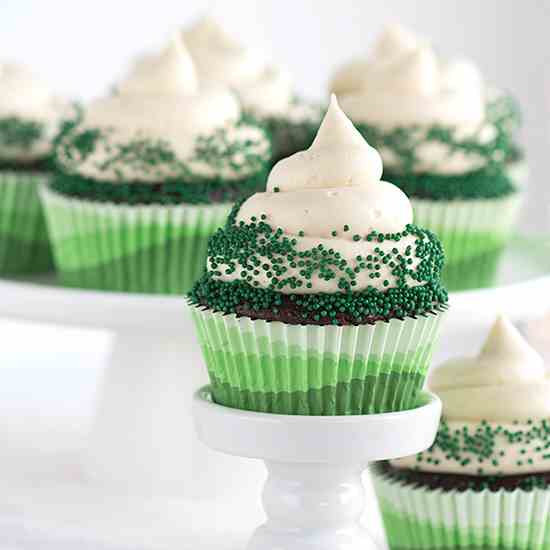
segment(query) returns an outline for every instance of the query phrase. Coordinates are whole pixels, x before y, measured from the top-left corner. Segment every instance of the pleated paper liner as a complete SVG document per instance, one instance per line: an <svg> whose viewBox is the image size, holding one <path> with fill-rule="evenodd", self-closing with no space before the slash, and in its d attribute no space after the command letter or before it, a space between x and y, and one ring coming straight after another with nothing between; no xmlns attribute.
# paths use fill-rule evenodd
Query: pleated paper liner
<svg viewBox="0 0 550 550"><path fill-rule="evenodd" d="M44 216L38 194L38 186L47 180L48 175L35 173L14 171L0 171L0 274L10 275L47 272L53 269L53 260Z"/></svg>
<svg viewBox="0 0 550 550"><path fill-rule="evenodd" d="M432 231L440 238L445 254L445 265L442 275L443 284L451 291L489 287L493 285L502 253L510 238L516 222L523 197L522 193L517 192L501 198L468 200L438 201L419 199L412 199L415 223Z"/></svg>
<svg viewBox="0 0 550 550"><path fill-rule="evenodd" d="M471 490L461 492L436 490L404 484L376 471L375 466L371 475L378 498L389 544L391 550L446 550L453 549L546 550L550 548L550 490L536 489L529 491L518 489L511 491L501 490L494 492L487 490L478 492Z"/></svg>
<svg viewBox="0 0 550 550"><path fill-rule="evenodd" d="M417 393L422 387L429 367L443 312L401 320L379 321L372 325L340 326L291 325L280 322L272 322L216 312L195 306L191 307L203 354L207 365L214 399L217 403L239 409L297 415L343 415L376 413L409 409L415 406Z"/></svg>
<svg viewBox="0 0 550 550"><path fill-rule="evenodd" d="M41 192L54 252L56 266L63 283L68 286L118 291L171 294L181 294L187 292L202 272L206 262L208 238L224 223L231 208L230 204L206 205L131 205L109 204L66 197L44 186Z"/></svg>

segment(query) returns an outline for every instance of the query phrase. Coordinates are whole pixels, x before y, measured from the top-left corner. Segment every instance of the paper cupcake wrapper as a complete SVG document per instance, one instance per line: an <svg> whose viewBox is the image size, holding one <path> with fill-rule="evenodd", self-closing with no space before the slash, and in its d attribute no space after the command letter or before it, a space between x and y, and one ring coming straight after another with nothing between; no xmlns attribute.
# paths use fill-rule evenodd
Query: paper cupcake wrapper
<svg viewBox="0 0 550 550"><path fill-rule="evenodd" d="M389 544L390 550L427 550L474 549L545 550L550 548L550 490L537 489L530 491L521 490L492 492L488 490L477 492L469 490L463 492L435 490L405 485L373 471L372 477L375 490L377 494Z"/></svg>
<svg viewBox="0 0 550 550"><path fill-rule="evenodd" d="M66 197L44 186L41 192L54 252L55 262L63 283L68 286L106 290L149 293L180 294L187 292L202 272L206 263L208 237L224 223L231 208L230 204L210 205L126 205L101 203Z"/></svg>
<svg viewBox="0 0 550 550"><path fill-rule="evenodd" d="M192 312L202 350L208 370L214 399L217 403L240 409L286 414L309 415L338 415L365 414L404 410L415 406L417 393L422 387L428 370L443 313L357 326L330 326L294 325L223 314L192 306Z"/></svg>
<svg viewBox="0 0 550 550"><path fill-rule="evenodd" d="M450 290L463 290L491 286L494 281L501 255L510 237L519 212L522 200L522 193L514 193L506 197L495 199L436 201L420 199L412 199L415 223L436 233L441 240L445 254L445 265L442 275L443 284Z"/></svg>
<svg viewBox="0 0 550 550"><path fill-rule="evenodd" d="M38 186L48 180L48 174L27 173L15 171L0 171L0 274L17 274L47 272L53 269L53 262L45 220L38 194Z"/></svg>

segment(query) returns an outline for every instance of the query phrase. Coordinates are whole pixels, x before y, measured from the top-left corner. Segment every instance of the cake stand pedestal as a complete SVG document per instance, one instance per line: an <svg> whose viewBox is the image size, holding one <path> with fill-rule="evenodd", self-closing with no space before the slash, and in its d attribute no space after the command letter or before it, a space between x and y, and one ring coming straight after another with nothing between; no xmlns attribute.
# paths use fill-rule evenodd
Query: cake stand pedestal
<svg viewBox="0 0 550 550"><path fill-rule="evenodd" d="M426 392L421 394L418 408L409 411L373 415L329 417L277 415L236 410L213 403L208 386L195 393L193 413L199 438L210 447L229 454L261 459L265 461L269 474L263 490L263 505L268 521L255 531L248 545L248 550L373 550L377 548L359 522L364 508L364 489L361 479L362 472L370 461L396 458L413 454L426 449L432 444L436 434L441 411L441 403L437 397Z"/></svg>

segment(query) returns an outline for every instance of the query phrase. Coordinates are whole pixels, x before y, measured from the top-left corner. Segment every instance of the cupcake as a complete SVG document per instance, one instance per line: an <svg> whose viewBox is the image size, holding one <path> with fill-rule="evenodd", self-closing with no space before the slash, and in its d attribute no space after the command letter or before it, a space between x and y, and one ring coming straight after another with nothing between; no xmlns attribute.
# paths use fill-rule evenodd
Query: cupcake
<svg viewBox="0 0 550 550"><path fill-rule="evenodd" d="M296 95L291 76L286 69L271 64L256 50L248 48L236 41L211 17L205 17L183 32L183 39L195 62L199 76L203 81L221 83L232 88L238 96L246 114L258 121L268 130L272 138L274 162L310 146L318 129L323 112L319 105L306 101Z"/></svg>
<svg viewBox="0 0 550 550"><path fill-rule="evenodd" d="M499 258L511 235L517 216L524 169L521 159L522 155L512 135L518 123L517 112L511 100L489 88L474 65L464 60L449 61L437 57L429 45L400 27L389 27L382 35L369 59L356 61L342 69L333 80L331 88L336 91L343 109L366 139L381 152L385 168L384 177L403 189L411 199L417 223L435 232L441 240L446 256L446 266L442 278L450 290L460 290L493 285Z"/></svg>
<svg viewBox="0 0 550 550"><path fill-rule="evenodd" d="M269 139L263 129L244 120L237 100L229 90L219 87L198 87L192 61L177 37L159 54L142 59L118 86L114 95L94 101L85 108L80 120L66 128L55 151L57 173L42 193L59 274L66 285L85 288L154 293L181 293L189 290L204 268L208 238L226 219L233 202L265 187L270 151Z"/></svg>
<svg viewBox="0 0 550 550"><path fill-rule="evenodd" d="M235 408L276 413L308 415L350 415L402 410L414 407L425 378L448 296L439 279L444 257L436 235L413 224L412 208L405 194L394 185L381 181L382 163L378 152L369 146L340 109L334 97L311 148L278 162L269 175L266 192L258 193L236 205L224 228L218 230L209 242L207 269L190 294L189 300L210 379L213 398L218 403Z"/></svg>
<svg viewBox="0 0 550 550"><path fill-rule="evenodd" d="M66 107L52 92L48 86L26 68L15 64L0 63L0 275L46 272L54 267L44 217L38 197L38 185L46 180L49 172L52 143L59 128L60 121Z"/></svg>
<svg viewBox="0 0 550 550"><path fill-rule="evenodd" d="M509 321L500 317L493 326L478 357L451 360L434 371L428 385L443 401L443 415L435 442L430 449L415 456L378 464L373 467L374 485L378 496L390 546L394 549L517 549L542 550L550 547L550 382L541 357L531 348Z"/></svg>

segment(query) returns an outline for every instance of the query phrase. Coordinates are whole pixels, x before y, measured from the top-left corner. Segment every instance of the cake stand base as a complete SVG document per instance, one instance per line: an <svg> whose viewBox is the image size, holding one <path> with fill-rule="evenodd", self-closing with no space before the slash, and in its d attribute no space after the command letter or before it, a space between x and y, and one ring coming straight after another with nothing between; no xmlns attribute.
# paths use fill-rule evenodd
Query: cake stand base
<svg viewBox="0 0 550 550"><path fill-rule="evenodd" d="M249 543L248 550L373 550L377 548L360 522L364 506L364 489L360 475L370 461L390 459L413 454L429 447L435 438L441 411L441 404L438 398L428 393L421 394L419 407L409 411L373 415L332 417L279 415L242 411L221 406L212 402L207 386L194 395L194 417L199 438L210 447L228 454L262 459L266 463L269 474L263 490L263 505L267 518L267 522L256 530Z"/></svg>

